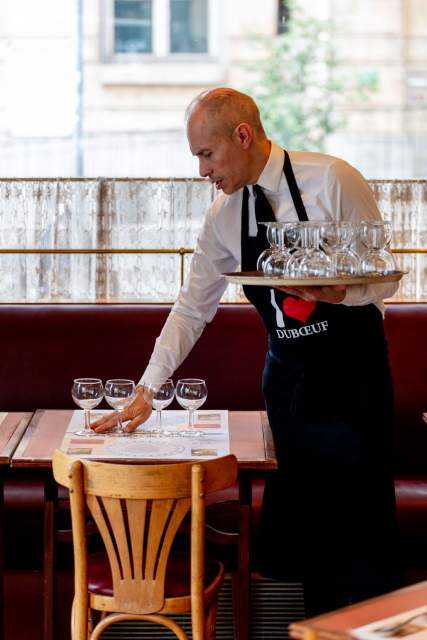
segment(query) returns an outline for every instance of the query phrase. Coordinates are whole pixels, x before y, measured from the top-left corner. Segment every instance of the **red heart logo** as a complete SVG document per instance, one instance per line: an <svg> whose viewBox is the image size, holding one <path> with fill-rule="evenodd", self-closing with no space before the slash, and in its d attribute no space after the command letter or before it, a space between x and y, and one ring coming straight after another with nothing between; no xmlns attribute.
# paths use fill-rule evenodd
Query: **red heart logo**
<svg viewBox="0 0 427 640"><path fill-rule="evenodd" d="M289 317L294 318L304 323L314 310L318 304L314 301L307 301L300 298L286 297L283 301L282 306L284 313Z"/></svg>

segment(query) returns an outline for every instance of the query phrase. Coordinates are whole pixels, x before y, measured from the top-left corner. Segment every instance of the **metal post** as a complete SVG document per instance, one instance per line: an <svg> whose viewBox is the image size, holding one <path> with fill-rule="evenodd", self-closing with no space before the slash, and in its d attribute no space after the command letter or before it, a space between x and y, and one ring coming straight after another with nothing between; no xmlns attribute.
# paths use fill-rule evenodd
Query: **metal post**
<svg viewBox="0 0 427 640"><path fill-rule="evenodd" d="M83 103L84 85L83 62L83 0L76 0L75 17L76 64L76 102L75 115L74 138L74 153L75 177L82 177L84 173L83 142Z"/></svg>

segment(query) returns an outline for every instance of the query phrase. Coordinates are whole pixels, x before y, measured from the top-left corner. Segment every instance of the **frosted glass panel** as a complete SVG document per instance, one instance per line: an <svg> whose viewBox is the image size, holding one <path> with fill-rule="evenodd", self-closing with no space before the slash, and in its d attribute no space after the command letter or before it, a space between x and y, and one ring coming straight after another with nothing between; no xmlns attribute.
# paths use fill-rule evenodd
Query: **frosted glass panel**
<svg viewBox="0 0 427 640"><path fill-rule="evenodd" d="M80 302L87 301L139 301L143 302L174 301L179 290L182 272L187 273L191 256L179 254L180 249L193 249L206 210L215 194L209 182L197 179L100 179L18 180L0 180L0 249L84 249L149 250L153 253L136 254L14 255L0 253L0 302L13 301L43 302L58 301ZM372 181L371 185L385 218L392 220L394 229L393 247L427 248L427 181ZM427 254L396 254L399 265L411 273L403 280L396 297L405 300L427 300ZM225 293L222 301L243 301L244 297L240 287L232 284Z"/></svg>

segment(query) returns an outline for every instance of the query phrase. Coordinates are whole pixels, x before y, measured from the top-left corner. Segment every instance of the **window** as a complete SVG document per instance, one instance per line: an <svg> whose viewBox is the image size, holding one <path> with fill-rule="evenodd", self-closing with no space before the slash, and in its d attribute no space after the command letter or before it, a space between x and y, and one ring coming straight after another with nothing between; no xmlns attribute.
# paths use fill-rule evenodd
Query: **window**
<svg viewBox="0 0 427 640"><path fill-rule="evenodd" d="M100 5L102 57L98 78L104 86L156 86L160 84L174 86L203 86L224 84L226 77L222 39L221 17L223 13L223 4L228 0L104 0Z"/></svg>
<svg viewBox="0 0 427 640"><path fill-rule="evenodd" d="M150 53L152 50L152 0L115 0L114 5L114 50L118 53Z"/></svg>
<svg viewBox="0 0 427 640"><path fill-rule="evenodd" d="M176 54L209 54L208 16L209 10L209 0L113 0L113 45L110 55L119 60L130 59L142 54L149 54L159 57L163 57Z"/></svg>
<svg viewBox="0 0 427 640"><path fill-rule="evenodd" d="M170 0L170 52L173 53L207 53L207 11L206 0Z"/></svg>
<svg viewBox="0 0 427 640"><path fill-rule="evenodd" d="M285 33L288 28L288 21L290 17L290 12L287 0L278 0L278 34Z"/></svg>

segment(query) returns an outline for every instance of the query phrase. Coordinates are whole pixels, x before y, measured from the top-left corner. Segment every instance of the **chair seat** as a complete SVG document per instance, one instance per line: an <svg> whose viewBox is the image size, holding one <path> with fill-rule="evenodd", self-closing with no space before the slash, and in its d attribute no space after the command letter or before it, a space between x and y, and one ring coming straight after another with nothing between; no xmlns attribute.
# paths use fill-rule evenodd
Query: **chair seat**
<svg viewBox="0 0 427 640"><path fill-rule="evenodd" d="M180 552L174 552L170 555L166 572L165 589L165 598L182 597L190 595L191 575L190 553ZM112 578L107 556L106 552L98 552L88 556L88 591L94 594L112 597L113 593ZM205 590L220 576L222 569L221 563L211 557L207 557L205 563Z"/></svg>

